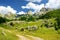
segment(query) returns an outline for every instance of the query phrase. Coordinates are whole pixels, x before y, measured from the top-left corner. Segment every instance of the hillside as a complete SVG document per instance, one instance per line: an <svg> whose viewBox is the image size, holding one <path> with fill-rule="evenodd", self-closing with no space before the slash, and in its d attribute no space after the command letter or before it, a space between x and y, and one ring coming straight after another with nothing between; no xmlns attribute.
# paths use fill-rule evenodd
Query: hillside
<svg viewBox="0 0 60 40"><path fill-rule="evenodd" d="M60 13L60 9L56 9L58 10L54 10L50 11L43 15L34 15L36 14L30 15L28 14L19 16L18 18L12 19L11 20L3 18L2 16L0 19L0 23L1 21L0 26L0 33L1 37L0 35L0 40L60 40L60 24L59 26L60 22L60 18L59 20L60 16L59 17ZM13 18L12 15L11 18ZM15 15L15 17L16 17L16 16Z"/></svg>
<svg viewBox="0 0 60 40"><path fill-rule="evenodd" d="M57 22L58 28L56 29L60 29L60 9L56 9L58 10L55 10L48 12L40 18L46 19L55 18Z"/></svg>

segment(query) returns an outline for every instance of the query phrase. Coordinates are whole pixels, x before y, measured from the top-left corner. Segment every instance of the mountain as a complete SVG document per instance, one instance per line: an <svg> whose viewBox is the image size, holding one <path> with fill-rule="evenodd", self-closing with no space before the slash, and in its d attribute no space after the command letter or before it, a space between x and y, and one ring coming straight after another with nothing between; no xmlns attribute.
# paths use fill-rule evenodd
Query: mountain
<svg viewBox="0 0 60 40"><path fill-rule="evenodd" d="M53 10L48 12L43 16L41 17L46 18L51 18L51 17L55 18L57 18L55 17L60 18L60 9L55 9L57 10Z"/></svg>
<svg viewBox="0 0 60 40"><path fill-rule="evenodd" d="M52 9L43 7L40 11L35 13L37 15L43 15L50 11L54 10Z"/></svg>

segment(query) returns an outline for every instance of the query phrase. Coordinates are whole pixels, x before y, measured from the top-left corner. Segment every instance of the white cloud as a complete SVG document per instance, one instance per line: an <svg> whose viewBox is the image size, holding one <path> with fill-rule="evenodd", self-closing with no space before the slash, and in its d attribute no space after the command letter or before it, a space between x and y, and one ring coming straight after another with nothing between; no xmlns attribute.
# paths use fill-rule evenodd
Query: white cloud
<svg viewBox="0 0 60 40"><path fill-rule="evenodd" d="M39 4L35 4L31 2L29 2L26 6L22 6L23 9L27 8L25 9L31 9L36 10L33 12L40 11L41 8L44 7L44 4L38 5Z"/></svg>
<svg viewBox="0 0 60 40"><path fill-rule="evenodd" d="M25 1L34 2L41 2L43 0L27 0Z"/></svg>
<svg viewBox="0 0 60 40"><path fill-rule="evenodd" d="M12 8L13 7L7 6L7 10L12 13L16 13L17 11Z"/></svg>
<svg viewBox="0 0 60 40"><path fill-rule="evenodd" d="M18 12L17 11L13 9L13 8L9 6L5 7L6 6L0 6L0 13L4 13L4 14L9 12L14 13Z"/></svg>
<svg viewBox="0 0 60 40"><path fill-rule="evenodd" d="M34 10L33 14L35 12L39 12L44 6L45 5L46 8L52 8L57 9L55 8L60 8L60 0L47 0L49 1L45 4L40 4L41 5L33 3L34 2L41 2L43 0L25 0L30 2L27 4L25 5L27 6L21 6L23 10L24 9L33 9ZM0 6L0 13L9 13L7 12L16 13L17 12L17 11L13 9L13 8L9 6L5 7L6 6ZM25 14L25 12L23 11L20 11L20 12L16 14Z"/></svg>
<svg viewBox="0 0 60 40"><path fill-rule="evenodd" d="M16 14L22 15L20 14L25 14L25 12L23 11L21 11L18 13Z"/></svg>
<svg viewBox="0 0 60 40"><path fill-rule="evenodd" d="M54 9L59 8L60 8L60 0L49 0L47 4L46 2L46 7L49 8L56 8Z"/></svg>
<svg viewBox="0 0 60 40"><path fill-rule="evenodd" d="M27 0L30 1L28 4L26 4L26 6L22 6L23 9L33 9L33 10L36 10L34 12L39 12L43 7L46 7L46 8L54 8L54 9L60 8L60 0L48 0L48 2L46 4L41 4L39 5L39 4L31 3L34 2L34 0ZM39 1L39 0L35 0L35 1ZM31 1L32 1L32 2Z"/></svg>

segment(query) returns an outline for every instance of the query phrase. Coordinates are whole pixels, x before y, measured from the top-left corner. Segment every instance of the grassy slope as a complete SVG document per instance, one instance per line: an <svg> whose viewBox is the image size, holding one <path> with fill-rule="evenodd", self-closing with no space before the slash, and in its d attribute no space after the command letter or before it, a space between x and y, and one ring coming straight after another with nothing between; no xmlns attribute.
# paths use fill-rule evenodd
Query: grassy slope
<svg viewBox="0 0 60 40"><path fill-rule="evenodd" d="M33 36L37 36L42 38L46 40L60 40L60 34L58 34L58 32L52 26L51 28L46 28L46 27L44 27L44 24L43 27L40 27L44 20L46 19L43 20L41 19L35 22L22 22L20 21L20 22L19 21L17 22L16 21L14 22L14 21L12 21L14 23L14 26L10 26L9 23L6 23L7 24L1 25L2 27L4 27L5 29L9 29L9 30L16 30L16 26L18 28L17 31L18 33L20 33L21 35L33 35ZM39 26L39 29L35 31L27 31L26 29L24 32L20 31L20 29L21 27L24 27L24 28L28 26L34 26L34 25ZM6 38L10 38L8 36L12 37L10 39L12 40L16 40L16 39L14 39L15 37L13 37L14 35L7 32L5 32L8 33L8 36ZM54 23L54 22L57 22L53 18L48 20L50 24L51 22ZM8 39L5 39L8 40ZM1 37L1 36L0 36ZM3 37L3 36L2 36ZM4 37L5 38L5 37Z"/></svg>
<svg viewBox="0 0 60 40"><path fill-rule="evenodd" d="M11 33L5 29L1 27L0 28L0 40L18 40L18 38L15 34L14 36L14 33Z"/></svg>
<svg viewBox="0 0 60 40"><path fill-rule="evenodd" d="M43 20L41 19L35 22L26 22L16 21L12 21L14 24L14 26L9 25L10 22L4 23L5 24L0 24L1 27L5 28L5 29L14 30L12 31L16 30L16 26L18 28L17 31L19 33L22 35L31 35L40 37L46 40L60 40L60 34L58 34L58 32L53 28L55 27L47 28L45 27L43 23L43 21L47 19L43 19ZM6 30L5 31L5 32L7 35L8 36L3 36L1 33L2 31L3 30L5 30L3 29L0 29L0 32L1 37L0 35L0 40L18 40L17 39L17 37L13 34L17 32L12 33L12 34L8 32L6 32ZM29 31L25 30L24 32L20 31L21 26L22 27L26 28L24 27L31 26L35 26L33 25L38 26L39 26L39 29L35 31ZM60 11L59 11L60 10L54 11L50 12L54 14L52 14L51 15L49 14L45 14L49 16L45 16L43 17L47 17L51 16L56 17L56 15L57 15L58 19L60 17L60 13L59 13ZM46 20L50 22L48 23L51 23L52 21L53 25L55 21L56 22L54 19L55 18L50 19ZM41 27L41 24L43 24L43 27ZM58 14L56 14L54 13L58 13ZM58 31L60 31L59 29ZM16 39L15 39L15 38L16 38Z"/></svg>

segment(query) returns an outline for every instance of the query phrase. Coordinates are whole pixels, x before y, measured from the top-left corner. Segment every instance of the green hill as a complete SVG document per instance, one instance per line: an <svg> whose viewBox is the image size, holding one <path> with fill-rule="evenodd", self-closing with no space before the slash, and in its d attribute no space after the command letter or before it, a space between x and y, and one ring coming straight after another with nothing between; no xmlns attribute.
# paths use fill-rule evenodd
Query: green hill
<svg viewBox="0 0 60 40"><path fill-rule="evenodd" d="M56 10L50 11L46 13L46 14L41 17L42 19L46 19L55 18L57 22L58 28L57 26L56 30L59 29L60 29L60 9L58 9Z"/></svg>
<svg viewBox="0 0 60 40"><path fill-rule="evenodd" d="M53 18L51 17L56 18L60 18L60 9L55 9L57 10L53 10L48 12L44 15L43 14L42 18Z"/></svg>
<svg viewBox="0 0 60 40"><path fill-rule="evenodd" d="M0 34L1 36L0 36L0 40L18 40L18 37L16 36L17 33L19 35L19 34L25 36L28 38L26 35L32 35L32 36L40 37L40 38L43 38L44 40L60 40L60 25L59 24L60 24L60 9L57 9L57 10L52 10L52 11L47 12L47 13L41 16L41 15L23 15L18 17L18 18L21 18L18 20L18 19L15 19L15 20L9 20L9 21L6 19L5 18L0 18L0 22L2 23L0 24ZM25 18L27 18L25 19ZM35 18L33 19L33 18ZM26 20L26 19L28 19ZM37 20L38 19L38 20Z"/></svg>

